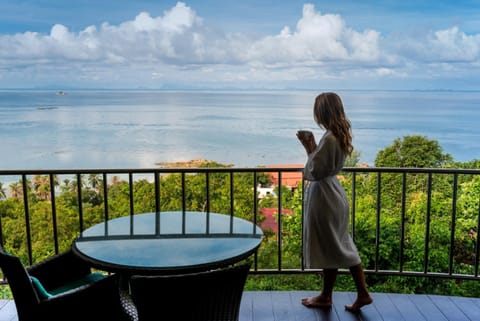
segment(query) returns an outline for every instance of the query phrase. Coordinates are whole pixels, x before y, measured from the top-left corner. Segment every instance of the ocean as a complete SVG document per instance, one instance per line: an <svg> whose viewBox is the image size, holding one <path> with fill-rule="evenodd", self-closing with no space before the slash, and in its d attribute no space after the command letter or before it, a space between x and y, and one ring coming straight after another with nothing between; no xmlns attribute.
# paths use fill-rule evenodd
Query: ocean
<svg viewBox="0 0 480 321"><path fill-rule="evenodd" d="M78 169L101 168L153 168L157 163L205 159L242 167L253 167L265 165L302 164L306 161L305 151L295 136L297 129L311 129L319 139L323 132L313 121L312 110L315 97L320 92L304 91L69 91L62 93L51 91L0 91L0 138L1 146L0 169ZM372 165L379 150L391 145L394 139L409 135L423 135L438 141L444 151L451 154L456 161L467 161L480 158L480 92L432 91L337 91L343 100L346 112L352 124L355 149L360 152L360 161Z"/></svg>

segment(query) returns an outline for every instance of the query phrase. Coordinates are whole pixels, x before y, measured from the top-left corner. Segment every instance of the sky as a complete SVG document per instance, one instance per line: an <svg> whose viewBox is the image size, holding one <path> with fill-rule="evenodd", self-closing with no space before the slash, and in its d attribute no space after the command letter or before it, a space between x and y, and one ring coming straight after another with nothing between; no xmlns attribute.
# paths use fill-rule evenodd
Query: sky
<svg viewBox="0 0 480 321"><path fill-rule="evenodd" d="M292 89L425 90L480 90L480 2L476 0L400 0L369 1L353 0L328 1L220 0L191 1L143 0L1 0L0 5L0 89L241 89L274 90Z"/></svg>

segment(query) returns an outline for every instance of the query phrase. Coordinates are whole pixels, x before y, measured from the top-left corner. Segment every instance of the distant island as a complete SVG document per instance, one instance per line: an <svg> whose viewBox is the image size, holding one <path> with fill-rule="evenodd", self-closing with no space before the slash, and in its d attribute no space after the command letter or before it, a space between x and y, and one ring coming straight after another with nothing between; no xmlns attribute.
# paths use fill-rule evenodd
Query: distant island
<svg viewBox="0 0 480 321"><path fill-rule="evenodd" d="M45 110L58 109L58 107L56 106L41 106L36 108L39 110Z"/></svg>
<svg viewBox="0 0 480 321"><path fill-rule="evenodd" d="M192 168L205 167L209 165L216 164L223 166L229 167L234 165L230 164L220 164L217 162L209 160L203 159L196 159L187 161L169 162L158 162L154 164L166 168Z"/></svg>

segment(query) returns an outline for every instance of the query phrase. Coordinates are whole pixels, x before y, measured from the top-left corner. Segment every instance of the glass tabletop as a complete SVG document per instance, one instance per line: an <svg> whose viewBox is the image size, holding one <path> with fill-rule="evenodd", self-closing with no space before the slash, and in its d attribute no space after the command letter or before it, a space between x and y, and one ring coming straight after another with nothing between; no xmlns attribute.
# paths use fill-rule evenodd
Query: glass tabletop
<svg viewBox="0 0 480 321"><path fill-rule="evenodd" d="M214 213L192 212L178 212L145 213L122 217L98 224L87 229L75 240L72 247L75 253L89 262L95 267L108 271L126 273L140 273L144 274L204 270L234 263L251 255L259 246L262 240L263 232L259 227L249 221L228 215Z"/></svg>

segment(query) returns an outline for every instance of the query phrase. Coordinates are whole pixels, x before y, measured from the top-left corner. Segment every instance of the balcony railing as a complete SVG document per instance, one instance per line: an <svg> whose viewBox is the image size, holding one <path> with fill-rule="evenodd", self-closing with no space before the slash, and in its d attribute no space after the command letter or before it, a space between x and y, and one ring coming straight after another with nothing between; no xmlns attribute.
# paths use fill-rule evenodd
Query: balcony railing
<svg viewBox="0 0 480 321"><path fill-rule="evenodd" d="M148 211L183 210L198 210L243 216L257 224L262 223L260 208L264 201L259 194L259 185L268 179L276 184L276 197L270 199L279 214L288 206L296 216L302 216L302 168L232 168L185 168L121 169L21 170L0 170L0 243L23 251L26 263L32 263L43 254L36 253L35 241L40 230L32 231L32 220L39 215L48 216L47 238L51 244L50 253L58 253L72 240L72 236L65 236L63 219L74 220L76 235L91 224L114 217ZM480 170L454 169L431 169L346 167L339 176L350 198L351 216L351 233L356 242L364 245L359 247L367 274L433 277L438 278L479 280L479 232L480 226ZM296 226L284 214L277 217L275 233L266 233L269 244L274 244L274 263L263 264L262 247L254 259L254 274L289 274L318 272L303 269L302 246L298 246L297 258L284 261L287 246L293 238L301 245L301 219L298 219L297 234L291 232ZM7 207L11 206L9 199L21 205L22 216L19 220L17 232L25 236L20 239L11 237L12 229L5 229ZM62 213L65 200L60 197L66 193L70 195L70 201L75 205L75 212ZM288 186L293 182L301 182L298 186ZM129 209L119 213L118 208ZM443 263L436 261L441 256ZM44 206L36 205L40 200ZM143 189L137 182L143 182Z"/></svg>

